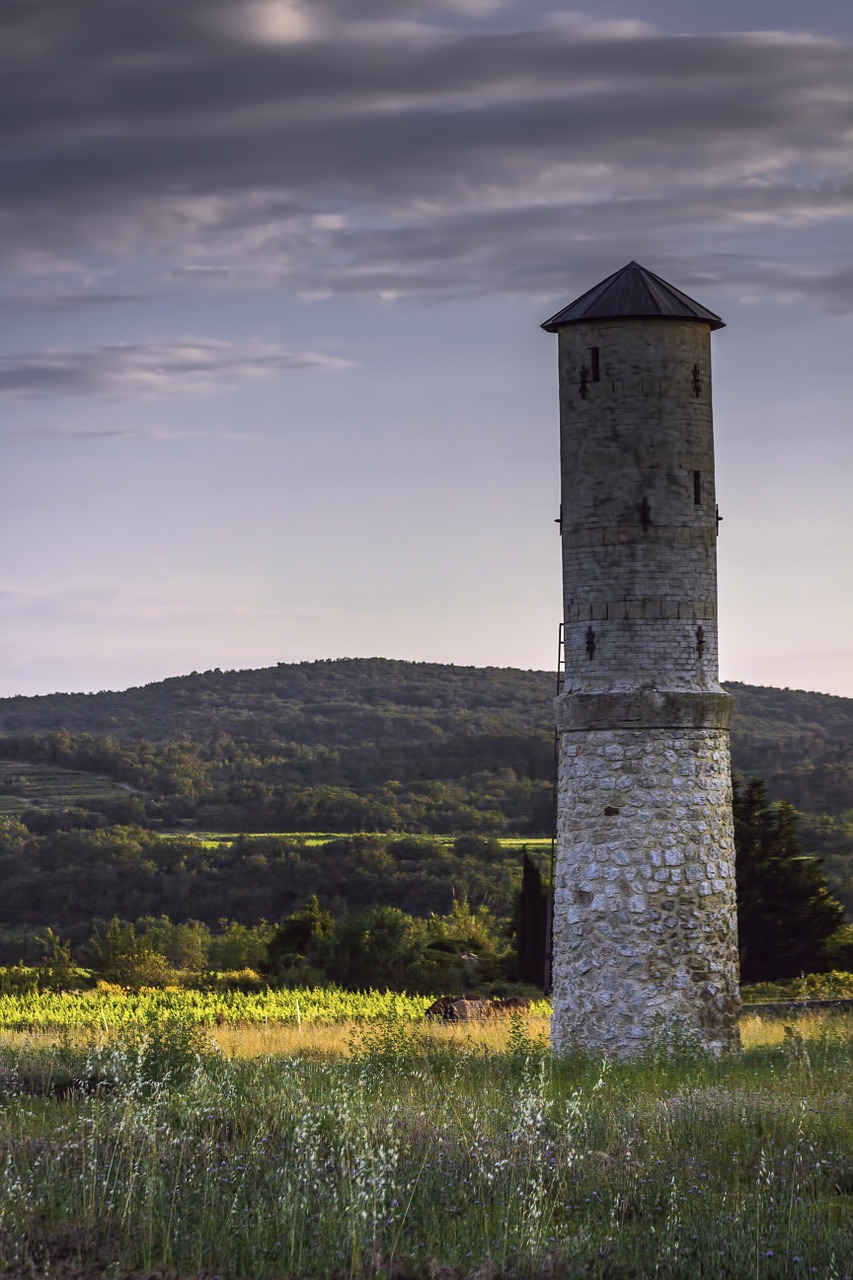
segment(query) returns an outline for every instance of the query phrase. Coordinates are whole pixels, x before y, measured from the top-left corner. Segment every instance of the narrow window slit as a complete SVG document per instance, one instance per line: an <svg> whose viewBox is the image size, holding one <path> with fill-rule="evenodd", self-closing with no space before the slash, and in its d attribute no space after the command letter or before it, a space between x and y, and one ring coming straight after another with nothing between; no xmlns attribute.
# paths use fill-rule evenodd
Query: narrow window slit
<svg viewBox="0 0 853 1280"><path fill-rule="evenodd" d="M693 496L695 505L701 505L702 501L702 495L701 472L698 470L693 470Z"/></svg>
<svg viewBox="0 0 853 1280"><path fill-rule="evenodd" d="M600 350L598 346L589 348L591 379L592 382L600 382Z"/></svg>

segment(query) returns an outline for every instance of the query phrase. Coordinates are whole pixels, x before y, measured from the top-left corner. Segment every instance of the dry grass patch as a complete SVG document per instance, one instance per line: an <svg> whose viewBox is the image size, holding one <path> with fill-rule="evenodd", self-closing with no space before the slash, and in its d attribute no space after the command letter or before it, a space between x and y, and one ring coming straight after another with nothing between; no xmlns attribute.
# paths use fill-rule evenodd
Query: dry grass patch
<svg viewBox="0 0 853 1280"><path fill-rule="evenodd" d="M361 1053L373 1034L374 1025L351 1020L345 1022L304 1024L300 1027L279 1023L230 1023L203 1029L206 1035L224 1056L245 1059L273 1056L298 1057L319 1061L350 1057ZM530 1013L475 1022L448 1024L410 1023L405 1031L413 1044L433 1049L441 1047L499 1053L509 1050L520 1037L538 1048L547 1047L551 1030L547 1016ZM812 1051L826 1042L846 1043L853 1051L853 1014L818 1011L800 1017L753 1014L746 1008L740 1020L741 1040L745 1051L785 1047L795 1054L800 1046ZM73 1049L100 1048L121 1040L121 1033L88 1030L51 1029L34 1031L0 1031L0 1045L10 1050L37 1051L61 1044Z"/></svg>

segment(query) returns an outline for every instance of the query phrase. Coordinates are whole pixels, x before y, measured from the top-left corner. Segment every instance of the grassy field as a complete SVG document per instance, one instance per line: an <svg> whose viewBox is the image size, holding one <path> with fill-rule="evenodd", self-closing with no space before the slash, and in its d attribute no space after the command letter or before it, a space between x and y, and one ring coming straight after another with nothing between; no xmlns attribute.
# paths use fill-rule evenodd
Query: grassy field
<svg viewBox="0 0 853 1280"><path fill-rule="evenodd" d="M162 1010L118 1031L40 1035L8 1030L0 1039L0 1264L12 1275L280 1280L289 1277L366 1276L449 1280L453 1277L586 1276L607 1280L818 1277L834 1280L853 1275L853 1118L850 1107L853 1018L827 1014L808 1016L792 1026L746 1014L741 1056L720 1062L660 1056L634 1065L550 1059L543 1015L470 1028L427 1027L391 1013L372 1021L203 1026Z"/></svg>

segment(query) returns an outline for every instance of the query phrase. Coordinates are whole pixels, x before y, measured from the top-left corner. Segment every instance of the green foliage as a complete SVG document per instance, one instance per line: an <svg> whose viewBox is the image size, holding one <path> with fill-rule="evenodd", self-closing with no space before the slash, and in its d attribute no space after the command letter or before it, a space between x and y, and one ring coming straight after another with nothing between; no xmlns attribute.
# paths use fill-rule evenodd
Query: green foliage
<svg viewBox="0 0 853 1280"><path fill-rule="evenodd" d="M853 1000L853 972L832 970L828 972L803 974L795 978L772 982L759 982L742 988L741 993L744 1006L766 1002L786 1001L839 1000Z"/></svg>
<svg viewBox="0 0 853 1280"><path fill-rule="evenodd" d="M511 915L515 878L503 876L493 893L483 855L457 846L455 865L440 867L438 858L421 859L414 834L550 835L552 820L552 677L546 673L452 667L371 659L284 665L258 671L197 673L121 693L0 699L0 812L4 795L23 823L0 823L1 930L50 925L68 932L94 914L129 919L166 914L178 922L194 916L213 926L223 908L247 927L262 918L283 918L317 892L323 906L340 913L340 898L357 910L380 904L422 916L449 910L448 885L474 903L489 902L501 916ZM766 777L770 800L787 800L803 812L808 852L823 856L831 887L853 913L853 699L734 684L737 709L732 744L736 769ZM398 851L385 844L396 865L387 881L354 844L345 851L346 869L294 856L293 879L284 876L280 850L236 846L224 872L176 841L173 861L136 835L119 849L113 832L96 839L105 825L190 826L233 831L404 831ZM50 841L50 856L28 837ZM104 899L93 912L86 899Z"/></svg>
<svg viewBox="0 0 853 1280"><path fill-rule="evenodd" d="M302 910L292 913L272 935L265 969L274 979L292 985L319 980L332 982L346 989L359 990L372 987L403 992L459 991L488 983L504 975L508 957L506 944L501 940L496 921L485 906L472 910L466 901L454 902L447 916L431 915L425 922L395 908L381 905L344 914L337 920L321 908L315 895Z"/></svg>
<svg viewBox="0 0 853 1280"><path fill-rule="evenodd" d="M122 741L174 742L185 739L214 746L217 736L261 742L302 742L308 750L345 748L372 740L378 745L437 740L457 732L489 735L537 730L552 694L553 678L547 673L490 668L459 667L378 659L345 659L280 665L258 670L195 673L119 693L107 692L91 695L66 694L0 699L0 731L10 735L51 734L65 727L69 736L90 734ZM94 745L90 754L88 768L102 759Z"/></svg>
<svg viewBox="0 0 853 1280"><path fill-rule="evenodd" d="M415 976L426 944L424 924L394 907L377 906L343 917L329 940L324 968L333 981L355 990L370 986L390 990L423 989Z"/></svg>
<svg viewBox="0 0 853 1280"><path fill-rule="evenodd" d="M136 1092L164 1087L179 1088L186 1085L189 1078L204 1059L215 1052L215 1046L201 1023L181 1017L180 1011L163 1013L150 1008L141 1022L125 1027L119 1046L109 1046L94 1057L99 1079L122 1084Z"/></svg>
<svg viewBox="0 0 853 1280"><path fill-rule="evenodd" d="M546 673L454 667L370 659L284 665L260 671L197 673L121 693L0 699L0 845L0 960L38 960L37 933L50 926L78 953L92 919L134 921L152 980L170 980L153 955L175 972L259 970L271 929L258 921L287 919L312 897L339 921L381 908L425 920L447 916L455 899L490 908L502 923L513 917L519 885L518 860L495 841L496 833L519 840L552 830L552 677ZM832 892L853 913L853 700L737 684L733 758L740 771L767 777L766 809L785 798L805 815L800 825L809 855L821 855ZM834 904L819 893L819 864L784 854L770 875L767 821L757 842L748 832L742 909L745 973L764 973L784 951L786 965L848 964L849 938L836 927L825 934ZM409 929L405 967L422 985L461 986L472 980L458 951ZM808 929L794 924L789 945L774 897L802 897ZM542 929L523 913L514 920L519 954ZM192 837L198 827L243 833L217 844ZM304 967L290 965L293 982L323 972L306 955ZM776 926L751 940L755 920L775 914ZM319 843L308 835L324 828L346 834ZM495 965L472 945L480 976ZM227 940L218 924L224 912L233 920ZM249 837L284 830L305 835ZM344 966L328 952L321 965ZM761 888L762 864L770 887Z"/></svg>
<svg viewBox="0 0 853 1280"><path fill-rule="evenodd" d="M40 990L39 971L36 967L20 965L4 966L0 971L0 996L11 996L17 999L35 995Z"/></svg>
<svg viewBox="0 0 853 1280"><path fill-rule="evenodd" d="M173 923L165 914L157 918L150 917L137 920L136 929L142 935L136 942L162 956L172 969L187 974L197 975L209 968L209 955L211 947L211 933L204 924L196 920L183 923Z"/></svg>
<svg viewBox="0 0 853 1280"><path fill-rule="evenodd" d="M29 827L44 832L54 828L57 814L64 813L66 826L73 822L81 826L97 825L97 821L87 807L109 811L117 821L134 812L139 818L144 810L141 798L132 796L115 778L100 776L96 773L29 762L22 743L11 744L7 741L2 748L12 753L14 758L10 760L0 759L0 813L24 819Z"/></svg>
<svg viewBox="0 0 853 1280"><path fill-rule="evenodd" d="M204 975L204 983L205 989L214 991L257 992L263 990L266 984L266 979L259 971L248 967L235 970L215 970Z"/></svg>
<svg viewBox="0 0 853 1280"><path fill-rule="evenodd" d="M228 971L259 970L267 957L269 944L274 931L273 926L262 920L258 925L245 925L239 922L220 919L218 923L218 932L211 935L208 944L208 962L211 969Z"/></svg>
<svg viewBox="0 0 853 1280"><path fill-rule="evenodd" d="M132 990L148 987L162 987L175 984L181 978L164 956L142 937L137 936L134 925L113 917L102 933L97 927L93 931L89 944L92 966L102 980Z"/></svg>
<svg viewBox="0 0 853 1280"><path fill-rule="evenodd" d="M355 992L331 986L307 988L243 989L217 975L208 990L146 988L136 992L102 982L94 989L60 993L38 990L36 981L26 990L4 991L4 971L0 970L0 1030L36 1032L54 1029L68 1032L126 1035L127 1028L147 1028L155 1024L177 1022L208 1027L225 1023L254 1024L275 1022L293 1026L320 1023L369 1022L401 1019L420 1022L433 997L367 989ZM545 1015L551 1010L544 1001L534 1005L534 1012Z"/></svg>
<svg viewBox="0 0 853 1280"><path fill-rule="evenodd" d="M71 987L76 979L77 967L73 959L70 946L64 942L48 927L39 939L42 950L42 956L38 971L39 975L39 987L43 990L59 991Z"/></svg>
<svg viewBox="0 0 853 1280"><path fill-rule="evenodd" d="M796 976L800 972L818 970L826 964L824 946L842 922L843 908L830 892L818 858L803 856L796 833L796 814L788 803L768 804L765 783L754 777L743 787L735 787L734 806L738 894L738 924L742 980L749 983Z"/></svg>
<svg viewBox="0 0 853 1280"><path fill-rule="evenodd" d="M467 899L474 909L488 903L498 918L509 917L520 878L519 854L483 837L468 837L451 843L435 838L367 835L322 840L274 836L203 842L188 836L163 837L141 828L113 827L95 831L69 831L41 837L13 830L7 842L0 830L0 926L10 933L7 945L0 934L0 961L13 962L22 955L20 928L61 930L78 950L92 921L114 917L137 921L176 968L200 968L201 962L188 954L208 946L207 966L218 969L257 968L265 955L268 927L258 923L271 917L282 921L316 893L322 908L339 917L347 910L361 911L382 904L421 918L447 914L455 900ZM217 931L224 908L235 923L215 941L187 933L195 921Z"/></svg>
<svg viewBox="0 0 853 1280"><path fill-rule="evenodd" d="M853 971L853 924L844 924L827 937L823 946L823 952L828 964L834 970Z"/></svg>

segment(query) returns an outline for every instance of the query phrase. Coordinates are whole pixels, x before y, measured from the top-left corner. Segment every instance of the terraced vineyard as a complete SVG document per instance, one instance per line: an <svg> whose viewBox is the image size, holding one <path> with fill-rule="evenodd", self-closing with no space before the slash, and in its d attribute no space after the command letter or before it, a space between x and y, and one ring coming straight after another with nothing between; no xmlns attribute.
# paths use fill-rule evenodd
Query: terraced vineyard
<svg viewBox="0 0 853 1280"><path fill-rule="evenodd" d="M17 761L0 761L0 817L15 816L28 807L35 807L50 811L59 811L77 806L85 801L107 801L119 799L127 795L128 787L108 777L52 766L46 766Z"/></svg>

